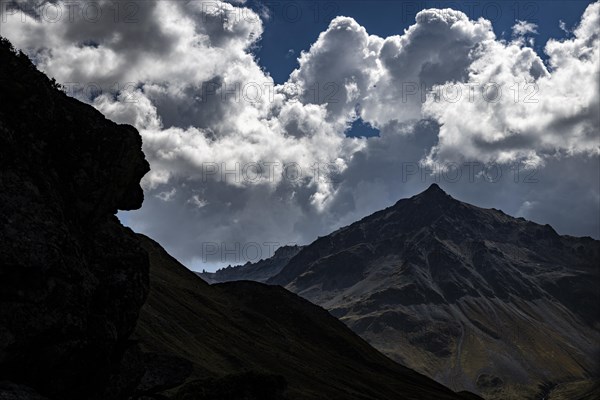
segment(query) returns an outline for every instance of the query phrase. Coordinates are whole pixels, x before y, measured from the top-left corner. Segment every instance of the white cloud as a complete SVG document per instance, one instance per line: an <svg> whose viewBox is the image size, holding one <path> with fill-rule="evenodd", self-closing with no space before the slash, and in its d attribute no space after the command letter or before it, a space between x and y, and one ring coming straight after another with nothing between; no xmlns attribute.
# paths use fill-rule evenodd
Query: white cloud
<svg viewBox="0 0 600 400"><path fill-rule="evenodd" d="M208 201L200 197L199 195L195 194L186 202L189 204L191 204L197 208L203 208L209 204Z"/></svg>
<svg viewBox="0 0 600 400"><path fill-rule="evenodd" d="M538 34L537 30L538 26L534 23L526 21L518 20L517 19L517 23L512 27L512 32L514 37L524 36L528 34Z"/></svg>
<svg viewBox="0 0 600 400"><path fill-rule="evenodd" d="M176 195L177 191L175 187L174 187L169 191L164 191L159 193L154 196L159 199L166 202L171 201L173 200L175 195Z"/></svg>
<svg viewBox="0 0 600 400"><path fill-rule="evenodd" d="M571 30L567 28L567 27L566 23L562 20L559 20L559 28L566 33L569 34L571 33Z"/></svg>
<svg viewBox="0 0 600 400"><path fill-rule="evenodd" d="M416 23L407 29L403 35L389 37L384 40L379 55L379 63L382 69L364 107L363 120L380 127L393 120L402 121L421 118L422 102L427 92L432 86L450 81L459 81L463 80L472 61L474 52L480 45L495 38L490 22L484 19L471 21L461 12L448 9L431 9L419 12L416 17Z"/></svg>
<svg viewBox="0 0 600 400"><path fill-rule="evenodd" d="M477 59L470 65L468 83L479 88L473 99L463 95L457 102L437 102L432 98L424 105L425 114L439 121L442 125L437 146L432 151L429 159L441 161L455 159L458 155L467 158L506 163L526 158L532 162L541 163L546 155L561 153L566 155L599 153L598 128L600 124L598 87L600 63L598 33L598 17L600 3L589 5L573 38L560 42L551 39L547 44L545 50L549 57L549 69L533 50L515 42L508 43L489 41L479 49ZM487 99L479 89L483 84L493 82L502 95L489 94ZM437 88L442 90L452 84L445 84Z"/></svg>

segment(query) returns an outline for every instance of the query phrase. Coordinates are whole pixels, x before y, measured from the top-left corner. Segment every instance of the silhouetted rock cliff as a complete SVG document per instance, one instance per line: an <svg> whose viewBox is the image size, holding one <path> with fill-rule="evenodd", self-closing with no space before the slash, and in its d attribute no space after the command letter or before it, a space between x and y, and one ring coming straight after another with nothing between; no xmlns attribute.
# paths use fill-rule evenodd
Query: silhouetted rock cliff
<svg viewBox="0 0 600 400"><path fill-rule="evenodd" d="M143 195L139 182L149 168L141 149L141 139L134 127L112 123L92 107L67 96L51 81L34 67L26 56L14 52L6 40L0 42L0 244L0 381L11 381L0 386L0 392L13 393L13 398L37 398L33 393L57 399L114 398L129 384L125 378L113 379L118 384L111 386L110 376L118 373L120 361L129 346L128 338L135 327L140 308L144 302L148 291L148 258L132 231L122 226L114 214L119 210L129 210L141 207Z"/></svg>

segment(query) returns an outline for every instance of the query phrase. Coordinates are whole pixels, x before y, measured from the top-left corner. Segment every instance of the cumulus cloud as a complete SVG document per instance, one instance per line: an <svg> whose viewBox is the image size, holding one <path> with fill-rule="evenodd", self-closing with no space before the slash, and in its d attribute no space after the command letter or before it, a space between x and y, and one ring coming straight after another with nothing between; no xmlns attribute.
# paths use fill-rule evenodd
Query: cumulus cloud
<svg viewBox="0 0 600 400"><path fill-rule="evenodd" d="M406 30L403 35L386 38L382 46L379 57L382 70L373 92L368 98L363 119L378 127L395 120L402 121L422 118L421 105L428 91L435 85L451 81L462 81L467 74L467 70L473 59L474 52L483 42L495 40L490 21L483 19L471 21L461 12L450 9L432 9L419 12L416 17L416 23Z"/></svg>
<svg viewBox="0 0 600 400"><path fill-rule="evenodd" d="M360 26L354 19L347 17L336 17L330 24L327 30L319 35L318 39L307 52L303 52L299 59L299 68L292 72L289 82L297 87L299 94L299 99L304 103L326 105L328 119L343 126L350 120L356 118L355 111L360 105L360 95L368 93L371 85L378 73L378 56L383 40L376 36L369 36L364 27Z"/></svg>
<svg viewBox="0 0 600 400"><path fill-rule="evenodd" d="M354 19L347 17L336 17L308 51L303 53L299 59L299 67L290 75L290 81L298 86L303 102L327 105L328 116L332 121L343 122L359 117L374 126L379 128L392 121L418 120L422 118L421 107L427 93L434 85L465 78L473 58L473 50L483 42L495 39L491 23L484 19L472 21L462 12L449 9L431 9L418 12L414 23L401 35L384 38L369 34Z"/></svg>
<svg viewBox="0 0 600 400"><path fill-rule="evenodd" d="M436 87L436 92L450 93L454 90L462 90L463 94L452 101L439 101L432 95L424 105L424 114L441 122L439 141L427 159L436 161L453 160L459 155L466 158L505 163L524 159L535 165L543 164L545 155L563 154L568 155L583 154L598 155L600 148L599 144L600 108L598 90L599 85L600 57L598 30L600 3L594 3L587 8L571 39L561 41L549 40L544 49L550 59L547 67L535 51L519 42L486 41L477 51L477 57L469 67L468 78L463 85L450 82ZM473 96L466 90L470 87L474 88Z"/></svg>
<svg viewBox="0 0 600 400"><path fill-rule="evenodd" d="M147 195L143 208L127 218L133 228L153 236L184 263L199 268L242 262L250 257L269 256L274 244L303 243L414 193L436 179L454 195L476 203L552 223L570 233L597 235L598 226L590 223L589 213L596 213L600 200L597 195L598 132L599 2L590 5L569 39L546 43L547 63L523 39L536 32L536 25L517 20L512 41L497 40L488 19L471 20L461 12L450 9L426 9L417 14L414 23L402 33L385 38L370 34L351 17L336 16L309 49L299 55L298 64L286 83L278 86L252 55L263 34L264 12L251 10L244 1L194 1L93 2L16 2L0 10L0 32L32 58L38 67L65 85L69 94L88 102L116 122L134 124L142 134L144 150L153 170L142 181ZM451 163L463 166L466 161L483 163L473 178L449 179L443 175ZM379 138L346 138L344 134L358 118L381 131ZM537 185L513 178L515 162L527 173L546 171ZM490 183L484 166L496 162L505 170L503 179ZM574 193L583 201L582 212L563 213ZM571 194L548 201L550 192ZM49 21L55 10L62 10L62 17ZM581 177L573 184L567 173Z"/></svg>

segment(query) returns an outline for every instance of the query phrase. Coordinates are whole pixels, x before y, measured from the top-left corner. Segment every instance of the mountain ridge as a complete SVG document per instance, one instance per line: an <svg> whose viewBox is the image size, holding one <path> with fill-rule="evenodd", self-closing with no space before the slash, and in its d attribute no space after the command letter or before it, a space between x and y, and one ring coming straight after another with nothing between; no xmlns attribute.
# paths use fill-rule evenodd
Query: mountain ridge
<svg viewBox="0 0 600 400"><path fill-rule="evenodd" d="M548 381L592 381L598 377L599 367L594 357L600 354L599 284L600 242L588 237L578 238L559 234L550 226L512 217L499 210L482 208L456 200L434 184L422 192L322 237L305 247L276 275L266 283L281 285L326 308L374 346L400 363L410 366L456 390L466 389L493 399L536 397L538 386Z"/></svg>
<svg viewBox="0 0 600 400"><path fill-rule="evenodd" d="M218 270L214 272L195 272L208 283L214 283L245 280L250 280L260 282L265 282L271 277L279 273L289 260L297 254L304 246L295 245L280 246L271 257L254 262L249 261L244 265L230 266Z"/></svg>

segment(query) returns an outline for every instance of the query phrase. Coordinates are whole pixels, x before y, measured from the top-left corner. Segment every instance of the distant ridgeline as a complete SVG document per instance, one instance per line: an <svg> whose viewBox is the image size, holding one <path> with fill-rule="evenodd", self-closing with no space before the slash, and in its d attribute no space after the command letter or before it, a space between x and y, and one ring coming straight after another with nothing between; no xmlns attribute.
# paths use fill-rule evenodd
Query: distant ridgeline
<svg viewBox="0 0 600 400"><path fill-rule="evenodd" d="M302 246L282 246L275 251L272 257L257 261L253 263L248 261L245 265L231 266L219 270L215 272L206 272L198 273L207 283L214 283L245 280L251 280L259 282L265 282L272 277L278 274L289 261L293 257L304 247Z"/></svg>

